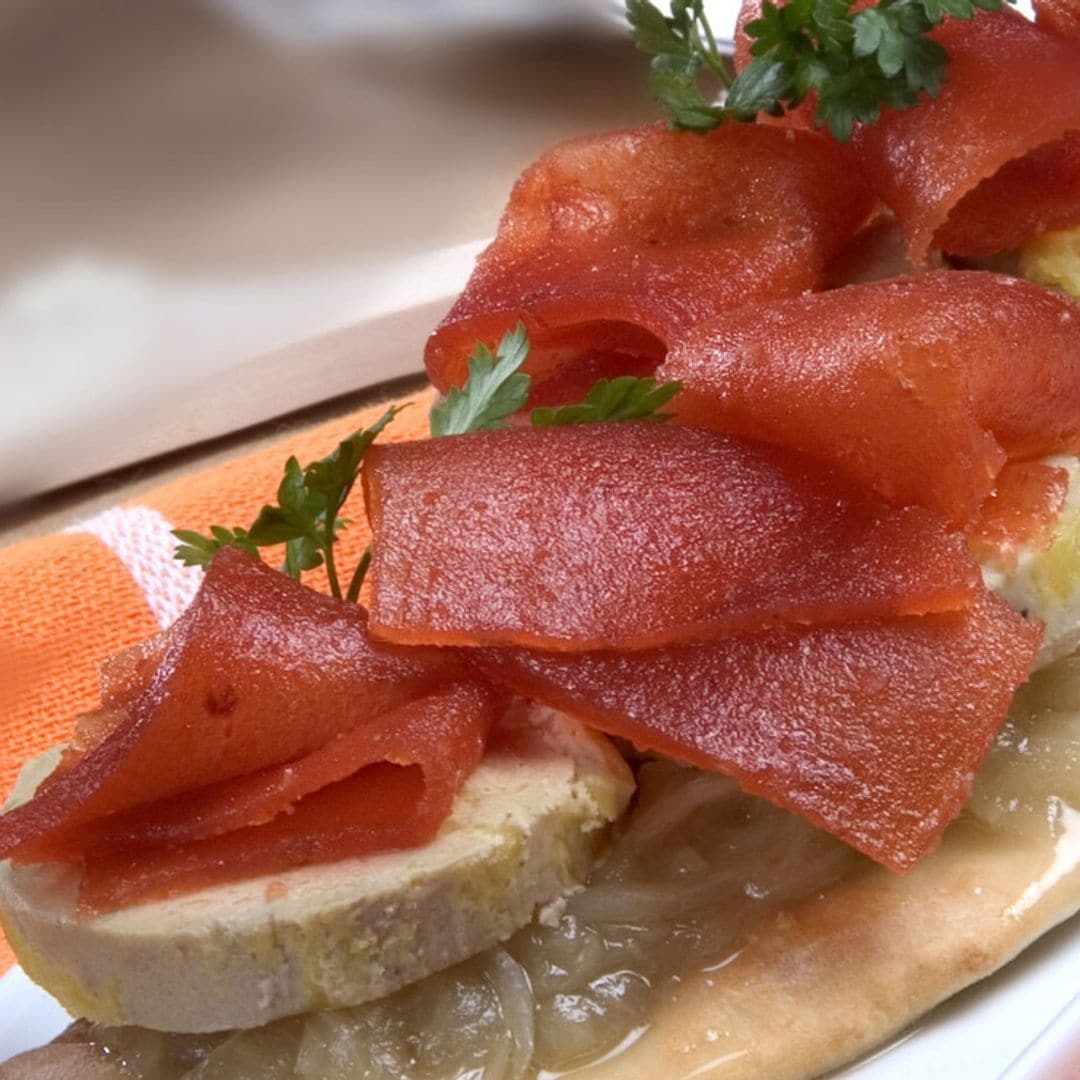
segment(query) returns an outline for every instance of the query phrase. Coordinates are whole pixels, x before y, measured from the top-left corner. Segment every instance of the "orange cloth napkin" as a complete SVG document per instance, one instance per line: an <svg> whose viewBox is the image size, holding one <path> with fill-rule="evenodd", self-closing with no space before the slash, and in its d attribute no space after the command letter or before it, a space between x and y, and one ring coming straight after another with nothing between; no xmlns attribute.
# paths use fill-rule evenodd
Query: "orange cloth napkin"
<svg viewBox="0 0 1080 1080"><path fill-rule="evenodd" d="M57 534L0 549L0 793L6 795L24 762L69 737L76 716L94 709L98 700L97 670L104 659L173 622L197 590L202 570L184 567L172 557L171 528L190 528L205 532L211 524L248 524L264 502L273 501L287 456L294 453L303 464L326 455L353 430L371 425L387 407L383 402L288 436L269 447L166 484L121 506L110 509ZM401 400L413 402L379 439L396 442L427 437L432 390ZM344 511L355 523L342 535L340 565L353 565L370 539L358 485ZM15 961L6 942L0 934L0 975ZM316 588L327 588L321 572L304 576Z"/></svg>

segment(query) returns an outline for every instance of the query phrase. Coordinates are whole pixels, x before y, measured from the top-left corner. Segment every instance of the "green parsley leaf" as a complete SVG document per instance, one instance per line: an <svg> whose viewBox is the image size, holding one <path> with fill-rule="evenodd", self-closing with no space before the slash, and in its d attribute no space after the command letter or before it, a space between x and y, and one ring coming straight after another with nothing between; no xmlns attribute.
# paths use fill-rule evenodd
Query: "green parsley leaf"
<svg viewBox="0 0 1080 1080"><path fill-rule="evenodd" d="M671 0L669 17L647 0L627 0L626 11L632 38L638 49L653 56L649 78L649 88L675 126L692 130L709 130L725 119L726 111L712 96L706 96L701 87L700 78L707 74L720 89L730 86L733 77L726 58L719 50L704 10L703 0Z"/></svg>
<svg viewBox="0 0 1080 1080"><path fill-rule="evenodd" d="M254 555L257 551L256 545L248 538L247 530L240 528L233 530L226 529L219 526L211 526L211 536L205 536L195 531L179 529L173 531L173 535L181 542L174 550L175 557L186 566L207 567L215 554L221 547L231 545Z"/></svg>
<svg viewBox="0 0 1080 1080"><path fill-rule="evenodd" d="M822 46L831 50L840 50L854 38L854 32L849 15L850 5L849 0L816 0L810 11L810 17L817 37Z"/></svg>
<svg viewBox="0 0 1080 1080"><path fill-rule="evenodd" d="M697 83L700 66L692 57L685 57L673 54L664 54L655 58L652 64L648 82L653 95L678 127L689 130L711 130L723 116L725 110L708 102Z"/></svg>
<svg viewBox="0 0 1080 1080"><path fill-rule="evenodd" d="M504 336L494 355L481 342L469 360L470 375L463 387L453 388L444 400L432 409L431 430L433 438L505 427L505 418L525 407L531 383L530 376L520 371L529 353L530 343L524 326L520 322L514 331ZM682 388L679 382L657 384L655 379L621 376L613 379L600 379L592 387L582 402L555 407L537 407L530 412L530 423L536 427L631 420L666 421L670 415L659 411Z"/></svg>
<svg viewBox="0 0 1080 1080"><path fill-rule="evenodd" d="M529 352L529 341L524 324L519 322L515 330L504 335L494 354L484 343L478 343L474 352L468 359L468 378L463 387L453 387L442 401L432 408L431 415L431 434L435 437L462 434L475 431L497 429L505 426L505 418L520 410L526 402L531 382L530 376L520 371Z"/></svg>
<svg viewBox="0 0 1080 1080"><path fill-rule="evenodd" d="M754 57L728 92L726 103L728 110L737 118L752 121L760 112L778 116L783 110L783 95L790 92L792 77L789 65L766 57Z"/></svg>
<svg viewBox="0 0 1080 1080"><path fill-rule="evenodd" d="M645 53L658 55L679 53L689 55L688 42L675 31L676 19L667 19L649 0L627 0L626 8L627 18L631 27L633 39L638 48Z"/></svg>
<svg viewBox="0 0 1080 1080"><path fill-rule="evenodd" d="M669 17L647 0L627 0L626 11L636 47L654 56L649 82L654 95L674 127L703 131L733 120L751 121L760 113L779 115L800 105L812 90L818 97L814 124L827 127L839 141L849 140L857 126L877 123L882 108L905 109L917 105L922 95L937 96L946 76L948 53L927 35L946 18L971 19L978 10L1000 10L1007 0L879 0L878 5L854 13L851 0L791 0L782 6L766 0L760 17L746 25L752 60L734 80L726 76L726 61L718 50L699 1L671 0ZM723 101L708 97L701 87L701 77L711 72L728 88Z"/></svg>
<svg viewBox="0 0 1080 1080"><path fill-rule="evenodd" d="M282 571L293 578L325 564L332 594L340 599L342 595L334 558L334 544L340 531L347 523L338 516L354 485L364 457L373 442L404 406L393 406L371 427L353 433L339 444L330 455L305 467L293 456L287 460L277 494L277 504L263 506L250 528L211 526L209 537L190 530L173 530L180 543L174 553L185 565L207 567L216 552L223 546L233 546L255 556L261 547L286 546ZM356 599L369 559L364 558L349 585L349 599Z"/></svg>
<svg viewBox="0 0 1080 1080"><path fill-rule="evenodd" d="M583 402L556 408L544 407L533 409L529 417L534 427L564 426L587 423L630 421L665 422L672 415L659 411L681 390L681 382L673 381L659 384L651 377L620 376L610 380L601 378L592 387Z"/></svg>
<svg viewBox="0 0 1080 1080"><path fill-rule="evenodd" d="M309 536L300 536L289 539L285 545L285 559L282 570L289 576L298 580L303 572L312 570L323 564L324 558L316 546L317 541Z"/></svg>

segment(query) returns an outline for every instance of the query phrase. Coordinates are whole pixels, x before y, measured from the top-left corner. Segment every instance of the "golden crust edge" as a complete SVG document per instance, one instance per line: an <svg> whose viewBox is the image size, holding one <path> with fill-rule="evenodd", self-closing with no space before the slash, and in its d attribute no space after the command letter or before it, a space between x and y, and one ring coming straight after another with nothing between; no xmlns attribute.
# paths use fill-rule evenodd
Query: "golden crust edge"
<svg viewBox="0 0 1080 1080"><path fill-rule="evenodd" d="M805 1080L844 1065L888 1042L939 1003L1004 966L1031 943L1080 909L1080 866L1074 866L1021 911L1025 890L1042 879L1054 861L1050 846L990 832L963 821L951 831L943 848L904 878L871 866L757 927L731 962L718 971L688 975L661 1008L647 1031L624 1053L573 1074L589 1080L611 1080L658 1071L667 1076L723 1075L724 1080Z"/></svg>

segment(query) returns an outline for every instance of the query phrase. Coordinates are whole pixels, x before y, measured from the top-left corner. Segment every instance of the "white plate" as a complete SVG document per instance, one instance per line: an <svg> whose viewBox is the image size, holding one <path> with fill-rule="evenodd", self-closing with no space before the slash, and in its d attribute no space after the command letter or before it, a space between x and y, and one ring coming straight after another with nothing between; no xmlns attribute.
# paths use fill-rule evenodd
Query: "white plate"
<svg viewBox="0 0 1080 1080"><path fill-rule="evenodd" d="M1049 1080L1055 1074L1043 1071L1070 1039L1075 1041L1080 1033L1080 997L1075 998L1080 970L1080 917L1076 917L1047 935L1000 972L960 994L922 1019L908 1035L864 1062L835 1076L834 1080L1026 1080ZM69 1021L61 1007L16 967L0 980L0 1061L46 1042L60 1032ZM1053 1080L1067 1080L1062 1074Z"/></svg>

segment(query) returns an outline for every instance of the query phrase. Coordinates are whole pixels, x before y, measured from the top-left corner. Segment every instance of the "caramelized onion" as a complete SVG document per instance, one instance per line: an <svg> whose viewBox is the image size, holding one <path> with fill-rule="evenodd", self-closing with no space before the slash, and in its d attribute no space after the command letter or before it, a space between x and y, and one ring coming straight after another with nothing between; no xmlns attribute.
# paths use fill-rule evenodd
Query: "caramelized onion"
<svg viewBox="0 0 1080 1080"><path fill-rule="evenodd" d="M535 995L537 1023L535 1065L555 1072L583 1064L614 1049L635 1030L647 1024L658 997L671 991L680 973L693 966L722 962L746 927L800 896L824 888L862 860L847 847L795 817L741 792L731 779L655 760L639 770L640 800L615 848L585 889L569 899L556 926L535 925L519 933L507 946L529 974Z"/></svg>

